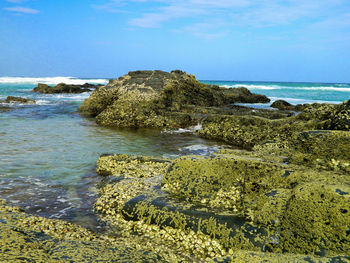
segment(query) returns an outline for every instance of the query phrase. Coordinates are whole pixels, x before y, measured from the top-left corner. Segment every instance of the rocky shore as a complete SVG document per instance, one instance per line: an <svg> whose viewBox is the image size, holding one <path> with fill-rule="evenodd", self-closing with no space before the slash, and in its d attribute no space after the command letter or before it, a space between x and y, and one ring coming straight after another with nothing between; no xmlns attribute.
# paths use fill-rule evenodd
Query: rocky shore
<svg viewBox="0 0 350 263"><path fill-rule="evenodd" d="M0 202L2 244L0 253L3 257L17 259L37 258L60 261L87 262L91 261L112 262L116 261L173 262L348 262L350 258L350 100L340 104L317 104L291 105L280 100L272 106L277 109L259 109L240 106L235 103L268 103L269 99L262 95L253 94L245 88L228 89L199 83L193 76L178 70L169 73L161 71L136 71L110 81L108 85L95 89L78 110L84 115L94 117L99 125L115 127L152 128L163 130L185 128L194 125L201 127L196 133L201 137L225 142L228 146L209 156L186 156L174 159L123 154L103 155L97 161L97 173L104 178L97 188L99 196L94 207L100 218L110 229L106 234L100 235L70 223L26 215L17 208Z"/></svg>

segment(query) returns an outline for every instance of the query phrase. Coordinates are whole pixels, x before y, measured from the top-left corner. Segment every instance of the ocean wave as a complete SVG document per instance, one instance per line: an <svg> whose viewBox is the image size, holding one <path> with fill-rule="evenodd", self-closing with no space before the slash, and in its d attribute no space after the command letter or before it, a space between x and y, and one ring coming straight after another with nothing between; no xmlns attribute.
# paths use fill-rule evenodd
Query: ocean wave
<svg viewBox="0 0 350 263"><path fill-rule="evenodd" d="M294 105L299 104L307 104L318 103L325 103L338 104L344 102L342 101L333 101L319 100L305 99L299 98L301 99L294 98L276 97L268 97L271 99L271 103L272 103L277 100L284 100Z"/></svg>
<svg viewBox="0 0 350 263"><path fill-rule="evenodd" d="M103 84L103 85L108 83L108 79L81 79L73 77L43 77L39 78L23 77L0 77L0 84L36 84L41 83L51 85L56 85L60 83L62 83L80 85L87 83L96 84Z"/></svg>
<svg viewBox="0 0 350 263"><path fill-rule="evenodd" d="M334 87L330 87L325 86L321 87L299 87L294 89L303 90L316 90L331 91L348 92L350 92L350 87L344 88Z"/></svg>
<svg viewBox="0 0 350 263"><path fill-rule="evenodd" d="M282 86L273 85L269 86L263 85L255 85L239 84L236 84L232 85L222 85L222 87L229 88L239 88L244 87L250 89L250 88L253 89L270 90L280 89L281 87Z"/></svg>
<svg viewBox="0 0 350 263"><path fill-rule="evenodd" d="M249 89L262 90L274 90L281 89L302 90L310 90L331 91L346 92L350 92L350 86L346 84L336 84L333 86L312 86L296 87L284 85L262 85L238 84L235 84L231 85L222 85L223 87L228 88L235 88L244 87Z"/></svg>
<svg viewBox="0 0 350 263"><path fill-rule="evenodd" d="M61 94L41 94L39 97L39 99L44 100L55 100L57 99L62 100L66 100L81 101L86 99L90 96L91 92L83 92L85 93L73 94L69 94L65 93Z"/></svg>

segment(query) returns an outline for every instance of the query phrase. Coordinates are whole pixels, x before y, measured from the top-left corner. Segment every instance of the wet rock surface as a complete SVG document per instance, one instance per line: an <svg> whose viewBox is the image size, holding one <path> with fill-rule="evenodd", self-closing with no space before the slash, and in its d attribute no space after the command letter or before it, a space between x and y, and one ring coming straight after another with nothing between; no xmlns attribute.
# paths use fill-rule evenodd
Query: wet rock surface
<svg viewBox="0 0 350 263"><path fill-rule="evenodd" d="M34 92L42 93L46 94L65 93L78 93L89 92L96 88L102 86L100 85L95 85L86 83L82 85L77 85L61 83L55 86L49 86L45 84L39 83L38 86L33 89Z"/></svg>

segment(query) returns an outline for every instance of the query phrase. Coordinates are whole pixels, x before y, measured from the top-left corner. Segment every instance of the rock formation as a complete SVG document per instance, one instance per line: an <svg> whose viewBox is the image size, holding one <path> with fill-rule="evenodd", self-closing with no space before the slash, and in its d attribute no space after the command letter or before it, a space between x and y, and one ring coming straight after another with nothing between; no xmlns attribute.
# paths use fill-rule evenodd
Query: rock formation
<svg viewBox="0 0 350 263"><path fill-rule="evenodd" d="M4 101L0 101L0 103L13 103L30 104L35 104L35 100L26 98L12 96L8 96Z"/></svg>
<svg viewBox="0 0 350 263"><path fill-rule="evenodd" d="M38 86L33 89L34 92L49 94L62 93L78 93L89 92L96 88L96 87L100 87L100 85L94 85L86 83L82 85L77 85L61 83L55 86L47 86L49 85L39 83Z"/></svg>
<svg viewBox="0 0 350 263"><path fill-rule="evenodd" d="M105 126L132 127L175 128L189 126L198 122L199 114L208 108L223 107L238 102L269 102L268 98L262 95L251 94L247 88L228 89L213 85L203 84L197 81L194 76L178 70L169 73L161 71L135 71L116 79L111 80L107 86L95 90L88 99L84 101L79 110L83 113L91 116L95 116L97 123Z"/></svg>

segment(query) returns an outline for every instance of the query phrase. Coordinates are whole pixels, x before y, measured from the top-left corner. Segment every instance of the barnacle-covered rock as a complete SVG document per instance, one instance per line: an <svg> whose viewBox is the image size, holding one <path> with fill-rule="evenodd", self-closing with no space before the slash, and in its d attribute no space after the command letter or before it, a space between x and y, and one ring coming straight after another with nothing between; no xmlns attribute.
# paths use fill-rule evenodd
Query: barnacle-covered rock
<svg viewBox="0 0 350 263"><path fill-rule="evenodd" d="M312 255L349 256L348 237L350 203L348 199L350 180L344 172L319 171L292 164L287 165L280 158L261 156L257 153L234 150L225 150L209 157L188 156L175 159L165 166L158 166L153 163L164 164L164 160L149 157L120 155L101 157L101 163L108 163L107 159L115 164L106 165L111 171L120 165L127 175L124 179L122 172L116 169L111 178L117 178L100 187L100 197L95 206L97 211L124 235L134 231L169 247L176 247L178 254L190 253L200 258L218 258L235 259L236 252L242 249L249 251L259 251L303 253ZM140 172L132 171L137 166ZM310 241L301 243L301 239ZM141 175L144 170L146 175Z"/></svg>
<svg viewBox="0 0 350 263"><path fill-rule="evenodd" d="M136 238L132 239L128 238L114 238L95 234L83 227L60 220L53 220L29 215L23 212L17 207L10 206L0 199L0 261L3 262L121 262L169 262L169 257L173 259L172 262L177 262L181 261L181 257L168 253L156 252L152 246L140 241Z"/></svg>

